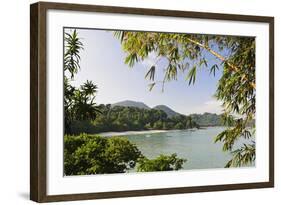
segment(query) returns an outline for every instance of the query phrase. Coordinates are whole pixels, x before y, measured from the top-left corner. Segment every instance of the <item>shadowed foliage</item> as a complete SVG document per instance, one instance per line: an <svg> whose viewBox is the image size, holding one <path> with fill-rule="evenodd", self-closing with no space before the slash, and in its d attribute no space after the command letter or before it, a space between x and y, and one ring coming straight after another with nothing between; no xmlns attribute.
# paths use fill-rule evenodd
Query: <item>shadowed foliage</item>
<svg viewBox="0 0 281 205"><path fill-rule="evenodd" d="M80 52L83 48L83 45L79 38L76 29L70 34L65 31L65 37L64 41L65 45L64 62L64 118L65 130L64 130L66 134L71 134L71 123L78 120L94 120L99 112L95 102L94 102L97 91L97 86L91 81L87 80L84 84L77 88L71 85L71 81L80 68Z"/></svg>

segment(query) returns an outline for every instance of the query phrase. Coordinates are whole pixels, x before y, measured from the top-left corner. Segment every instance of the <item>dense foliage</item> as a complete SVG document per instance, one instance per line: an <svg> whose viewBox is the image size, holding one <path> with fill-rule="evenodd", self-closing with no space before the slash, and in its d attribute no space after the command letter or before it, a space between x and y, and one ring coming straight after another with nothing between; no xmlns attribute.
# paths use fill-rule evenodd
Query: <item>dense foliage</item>
<svg viewBox="0 0 281 205"><path fill-rule="evenodd" d="M222 126L224 125L223 121L222 116L214 113L205 113L201 114L191 114L190 116L195 122L201 126Z"/></svg>
<svg viewBox="0 0 281 205"><path fill-rule="evenodd" d="M143 159L147 159L141 153L136 146L126 139L121 137L114 137L108 138L84 134L80 133L90 130L94 127L94 131L103 130L106 125L107 121L104 121L105 125L95 126L95 122L100 122L103 120L113 120L107 125L111 126L117 123L116 130L123 129L126 123L125 129L129 129L129 126L133 126L138 127L143 125L140 117L136 118L125 119L127 114L123 116L118 112L123 110L117 109L115 113L108 105L103 105L97 106L95 102L97 87L93 82L87 81L78 88L71 85L71 80L74 80L75 75L80 68L80 50L84 48L75 29L71 34L65 32L64 77L64 121L65 125L64 146L64 175L85 175L94 174L117 173L123 173L135 167L138 160ZM157 166L162 166L161 170L170 170L171 166L180 169L184 160L176 158L176 155L168 156L163 155L159 158L164 158L163 165L156 159ZM168 116L160 110L156 117L157 127L162 128L164 121ZM78 123L82 129L78 131L79 136L67 135L74 132L73 125ZM115 120L110 119L111 113L115 114ZM135 111L134 115L139 115L140 111ZM134 119L133 124L128 123Z"/></svg>
<svg viewBox="0 0 281 205"><path fill-rule="evenodd" d="M141 158L138 160L137 171L142 172L161 171L169 171L182 169L182 167L183 163L187 161L186 159L178 158L176 154L173 154L169 156L161 155L154 159L148 159L145 157Z"/></svg>
<svg viewBox="0 0 281 205"><path fill-rule="evenodd" d="M65 133L68 134L73 132L72 127L72 123L77 121L81 121L94 120L100 111L94 101L96 92L97 92L97 86L92 83L91 81L87 81L87 82L80 86L80 88L76 88L68 83L67 77L64 81L64 106L65 128Z"/></svg>
<svg viewBox="0 0 281 205"><path fill-rule="evenodd" d="M189 116L181 115L177 115L172 117L168 117L164 111L155 109L143 109L134 107L130 107L116 106L112 107L110 104L106 105L101 104L98 107L99 112L96 117L94 121L76 121L72 123L71 129L74 135L82 132L93 133L97 133L109 131L126 131L149 130L163 130L180 129L199 128L199 125Z"/></svg>
<svg viewBox="0 0 281 205"><path fill-rule="evenodd" d="M107 138L103 137L81 134L78 136L65 135L64 140L64 173L67 175L79 175L113 173L122 173L134 167L137 161L141 154L137 147L124 138L118 137Z"/></svg>
<svg viewBox="0 0 281 205"><path fill-rule="evenodd" d="M149 68L145 77L152 82L148 85L150 90L159 83L164 91L165 82L177 80L179 74L185 76L189 85L194 84L196 80L197 72L198 68L204 68L209 70L210 74L216 75L218 69L223 69L222 76L217 87L216 96L218 100L222 101L224 108L224 124L230 127L216 137L216 141L222 141L224 144L224 150L229 151L233 151L234 157L238 156L236 160L231 160L226 166L239 166L251 163L255 160L255 143L253 142L247 146L253 148L246 151L243 146L241 149L233 150L234 143L240 138L249 138L253 136L253 128L249 128L249 122L253 121L255 114L255 98L256 94L255 73L255 38L249 37L209 35L144 32L115 31L115 35L121 42L122 48L126 53L125 63L132 67L137 63L147 58L155 57L155 63ZM155 74L157 70L162 70L164 73L164 79L157 79ZM212 61L207 62L206 55L212 55L216 63ZM238 117L233 119L233 115Z"/></svg>
<svg viewBox="0 0 281 205"><path fill-rule="evenodd" d="M80 134L79 136L65 135L64 138L64 175L85 175L98 174L121 173L127 172L128 170L132 169L137 165L137 172L162 171L178 170L181 169L183 164L187 160L178 158L176 154L168 155L161 155L155 159L148 159L144 156L142 154L135 145L125 138L121 137L111 137L109 138L84 134Z"/></svg>

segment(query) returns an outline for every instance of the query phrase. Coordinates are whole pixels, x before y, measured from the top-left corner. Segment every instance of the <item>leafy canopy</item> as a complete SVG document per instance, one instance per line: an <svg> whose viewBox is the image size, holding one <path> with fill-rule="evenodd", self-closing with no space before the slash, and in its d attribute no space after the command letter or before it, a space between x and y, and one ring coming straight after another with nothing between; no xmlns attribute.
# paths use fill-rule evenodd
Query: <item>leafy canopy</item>
<svg viewBox="0 0 281 205"><path fill-rule="evenodd" d="M117 173L122 173L134 167L138 159L141 155L141 153L135 145L131 143L126 138L116 137L108 138L83 134L78 135L80 136L74 136L68 135L64 136L64 173L67 175L85 175L94 174Z"/></svg>
<svg viewBox="0 0 281 205"><path fill-rule="evenodd" d="M64 175L85 175L98 174L121 173L127 172L128 170L132 169L137 165L137 172L163 171L180 170L183 164L187 160L178 158L176 154L168 155L161 155L154 159L149 159L142 155L135 144L132 143L127 139L123 137L110 137L110 138L85 134L81 134L77 136L67 135L64 136Z"/></svg>
<svg viewBox="0 0 281 205"><path fill-rule="evenodd" d="M254 119L255 115L255 98L256 94L255 87L255 39L251 37L223 36L215 35L184 34L145 32L116 31L114 35L119 39L126 54L125 63L132 67L137 63L142 61L151 56L155 56L154 63L148 70L145 78L151 81L149 85L149 90L152 90L159 82L163 91L165 83L173 80L177 80L178 75L184 75L189 85L195 84L197 72L198 68L208 69L211 75L215 75L219 69L223 69L222 76L219 82L215 95L217 99L223 102L224 112L224 121L227 126L231 124L225 131L218 135L215 141L221 141L224 143L223 150L228 151L233 151L233 145L240 137L249 138L253 136L253 129L248 126ZM249 146L253 148L249 150L252 155L246 155L243 149L238 149L233 152L234 156L238 153L242 156L247 158L247 160L232 160L226 166L242 166L251 163L255 160L255 144L253 141ZM164 79L156 79L156 74L158 70L162 70L164 73ZM205 55L212 55L216 63L208 62ZM161 65L166 64L160 68L160 61L162 61ZM232 115L237 116L233 119Z"/></svg>
<svg viewBox="0 0 281 205"><path fill-rule="evenodd" d="M163 155L161 155L154 159L149 159L145 157L140 158L138 161L137 171L142 172L162 171L169 171L182 169L182 167L183 163L187 161L186 159L178 158L176 154L173 154L169 156Z"/></svg>

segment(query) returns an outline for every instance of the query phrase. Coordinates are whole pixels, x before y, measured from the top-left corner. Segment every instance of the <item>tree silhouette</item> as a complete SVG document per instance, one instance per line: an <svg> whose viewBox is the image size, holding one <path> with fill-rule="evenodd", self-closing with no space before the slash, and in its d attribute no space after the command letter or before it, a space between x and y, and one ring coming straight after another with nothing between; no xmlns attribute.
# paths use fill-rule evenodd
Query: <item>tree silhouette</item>
<svg viewBox="0 0 281 205"><path fill-rule="evenodd" d="M65 133L70 135L71 131L71 125L73 121L80 120L94 120L99 112L100 112L95 102L94 101L96 96L97 90L97 86L91 81L86 81L80 88L76 88L71 85L70 81L74 79L75 74L77 73L80 68L80 52L83 48L83 45L78 36L76 29L70 34L65 31L65 37L64 41L65 45L64 64L64 115Z"/></svg>

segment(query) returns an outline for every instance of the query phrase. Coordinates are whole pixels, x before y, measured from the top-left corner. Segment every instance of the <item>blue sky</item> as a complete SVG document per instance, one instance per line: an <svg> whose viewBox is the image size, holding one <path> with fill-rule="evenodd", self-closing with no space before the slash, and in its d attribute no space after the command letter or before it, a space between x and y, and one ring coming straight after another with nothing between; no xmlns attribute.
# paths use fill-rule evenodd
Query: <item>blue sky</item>
<svg viewBox="0 0 281 205"><path fill-rule="evenodd" d="M154 61L153 55L143 62L136 64L133 68L129 68L124 62L126 54L122 50L120 41L116 39L110 31L86 29L78 29L78 35L84 45L84 50L81 51L81 69L75 76L73 83L76 87L82 84L87 80L92 80L98 87L98 91L96 99L97 103L110 104L125 100L141 101L151 107L162 104L166 105L178 112L185 114L210 112L215 113L221 113L222 109L219 102L213 97L218 81L221 76L221 70L215 77L209 74L209 70L206 68L199 69L199 72L197 72L196 83L189 86L184 75L179 74L178 80L166 83L163 93L160 85L155 87L150 92L147 85L151 82L144 78L144 77L150 66ZM162 79L164 66L164 62L160 62L157 67L156 78ZM213 56L207 54L206 57L210 65L216 61Z"/></svg>

